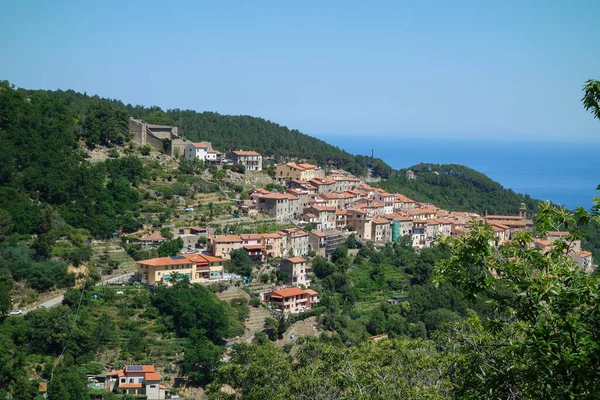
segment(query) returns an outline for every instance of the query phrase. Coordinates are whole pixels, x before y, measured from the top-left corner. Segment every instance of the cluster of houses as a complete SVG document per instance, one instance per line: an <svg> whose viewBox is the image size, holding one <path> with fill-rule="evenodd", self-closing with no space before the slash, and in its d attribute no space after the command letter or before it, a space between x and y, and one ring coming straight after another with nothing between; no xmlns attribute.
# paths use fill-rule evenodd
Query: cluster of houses
<svg viewBox="0 0 600 400"><path fill-rule="evenodd" d="M513 239L516 232L533 228L533 221L527 218L527 207L522 203L517 215L481 215L467 212L449 212L430 204L417 202L401 194L396 194L374 187L342 171L326 174L324 170L314 164L289 162L275 166L275 180L287 186L284 192L270 191L260 188L248 191L248 200L238 200L238 206L242 212L250 214L262 212L281 222L293 222L297 227L264 234L210 235L203 227L190 227L176 228L175 236L184 238L189 247L196 243L198 236L208 236L208 254L189 254L138 261L138 281L149 284L168 284L173 278L187 276L191 282L200 283L224 279L223 265L234 250L243 249L253 261L262 262L270 258L281 259L280 270L286 273L291 287L263 294L263 299L289 312L303 311L318 303L318 293L308 289L310 281L304 259L310 253L327 257L352 233L363 242L372 241L377 247L406 237L416 250L431 247L440 239L460 235L466 232L474 220L483 222L491 227L494 233L493 246L498 247ZM247 170L262 171L262 156L255 151L235 151L227 154L228 161L207 142L188 144L185 149L186 158L218 163L231 162L244 165ZM591 253L581 249L580 242L575 242L570 252L574 260L586 271L592 271L593 263ZM547 237L535 240L533 245L545 251L549 250L554 240L565 233L551 233ZM160 237L146 237L138 239L142 246L156 244L167 239Z"/></svg>
<svg viewBox="0 0 600 400"><path fill-rule="evenodd" d="M186 159L191 161L196 160L207 162L213 164L241 164L249 171L262 171L262 157L257 151L247 151L239 150L228 152L225 154L213 149L211 142L202 141L204 142L193 143L191 142L186 144L184 151L184 155Z"/></svg>

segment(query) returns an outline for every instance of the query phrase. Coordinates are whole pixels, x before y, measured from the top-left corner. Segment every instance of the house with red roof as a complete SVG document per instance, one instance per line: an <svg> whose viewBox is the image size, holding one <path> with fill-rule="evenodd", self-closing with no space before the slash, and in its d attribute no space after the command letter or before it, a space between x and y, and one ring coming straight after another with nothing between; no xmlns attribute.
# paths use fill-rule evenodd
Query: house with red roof
<svg viewBox="0 0 600 400"><path fill-rule="evenodd" d="M107 378L106 383L106 389L111 392L115 391L130 395L145 395L147 400L159 400L166 399L170 393L163 384L161 386L161 376L160 372L156 371L154 365L129 365L120 370L111 371L106 374Z"/></svg>
<svg viewBox="0 0 600 400"><path fill-rule="evenodd" d="M182 255L169 257L163 257L137 261L137 269L136 279L142 283L153 285L160 284L170 284L173 277L182 278L187 277L193 283L198 283L221 279L224 277L224 259L202 254L186 254Z"/></svg>
<svg viewBox="0 0 600 400"><path fill-rule="evenodd" d="M295 288L288 288L265 293L264 298L265 302L269 302L278 308L279 308L285 312L292 313L297 313L309 310L315 307L319 302L319 293L310 289L306 289L306 290L294 287Z"/></svg>

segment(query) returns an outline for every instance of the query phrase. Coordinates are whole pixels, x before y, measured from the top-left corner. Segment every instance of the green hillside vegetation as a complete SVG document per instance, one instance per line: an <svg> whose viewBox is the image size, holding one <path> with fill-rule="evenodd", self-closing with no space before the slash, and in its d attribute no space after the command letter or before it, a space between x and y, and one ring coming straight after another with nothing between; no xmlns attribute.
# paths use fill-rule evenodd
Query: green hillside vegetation
<svg viewBox="0 0 600 400"><path fill-rule="evenodd" d="M490 214L511 215L516 215L521 203L525 203L529 212L536 212L539 201L527 195L516 194L512 189L506 189L499 183L494 181L485 175L465 166L453 164L434 164L422 163L408 168L416 174L417 178L410 180L405 177L407 169L403 169L396 172L388 180L375 184L389 191L403 194L417 201L431 203L439 207L453 211L465 211L476 212L483 215L486 211Z"/></svg>
<svg viewBox="0 0 600 400"><path fill-rule="evenodd" d="M199 112L191 110L170 109L165 111L156 106L150 107L127 105L120 101L69 91L28 91L28 93L42 92L55 99L60 99L73 110L80 125L79 133L86 143L93 145L102 144L120 144L126 139L124 133L124 124L129 116L155 124L165 124L177 126L184 137L193 141L210 141L216 149L223 151L238 149L255 150L267 157L272 157L276 160L299 159L310 161L318 164L343 168L358 176L365 176L368 167L373 167L374 173L386 177L391 172L391 168L381 160L360 156L354 156L321 140L261 118L246 116L221 115L215 112ZM101 124L109 129L103 130L104 134L97 128Z"/></svg>

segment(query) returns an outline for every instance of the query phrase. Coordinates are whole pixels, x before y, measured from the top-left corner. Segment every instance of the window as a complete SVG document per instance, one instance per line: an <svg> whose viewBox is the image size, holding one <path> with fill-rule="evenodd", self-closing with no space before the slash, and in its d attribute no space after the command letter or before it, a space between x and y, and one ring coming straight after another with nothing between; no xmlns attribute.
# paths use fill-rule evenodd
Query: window
<svg viewBox="0 0 600 400"><path fill-rule="evenodd" d="M143 383L143 378L138 378L138 383Z"/></svg>
<svg viewBox="0 0 600 400"><path fill-rule="evenodd" d="M130 378L129 381L130 384L133 384L134 382L134 378Z"/></svg>

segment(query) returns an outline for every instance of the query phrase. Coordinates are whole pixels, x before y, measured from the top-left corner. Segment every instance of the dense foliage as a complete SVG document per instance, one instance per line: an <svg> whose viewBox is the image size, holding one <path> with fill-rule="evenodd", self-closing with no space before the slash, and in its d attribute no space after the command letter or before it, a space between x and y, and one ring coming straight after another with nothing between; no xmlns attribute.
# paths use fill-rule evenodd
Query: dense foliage
<svg viewBox="0 0 600 400"><path fill-rule="evenodd" d="M243 327L239 318L248 315L246 302L238 302L233 306L219 300L213 292L206 287L190 284L185 279L170 287L157 287L153 294L142 288L128 288L124 294L119 294L115 288L86 286L85 290L71 289L65 294L64 305L49 309L35 310L23 316L0 319L0 399L8 392L20 398L33 398L17 396L31 378L49 380L48 392L50 400L89 399L86 374L102 372L101 359L119 369L126 364L155 363L159 361L170 363L172 368L178 367L194 382L205 382L219 364L223 350L221 338L242 333ZM174 353L184 353L184 357L174 358Z"/></svg>
<svg viewBox="0 0 600 400"><path fill-rule="evenodd" d="M439 207L453 211L465 211L476 212L483 215L486 211L490 214L516 215L521 203L525 203L529 212L536 212L538 201L527 195L520 195L510 189L506 189L485 175L465 166L452 164L427 164L421 163L410 168L416 175L417 179L407 179L405 175L407 170L397 171L389 180L381 182L379 186L391 192L403 194L417 201L432 203Z"/></svg>
<svg viewBox="0 0 600 400"><path fill-rule="evenodd" d="M79 131L88 144L99 144L120 143L127 138L122 129L125 115L142 119L149 123L173 125L177 126L184 137L193 141L210 141L216 149L227 151L237 149L251 149L277 161L292 159L306 160L321 165L329 165L343 168L358 176L366 176L368 167L372 169L372 174L386 178L391 174L391 168L381 160L362 156L354 156L339 148L323 141L264 119L255 117L223 115L213 112L203 112L175 109L164 111L157 107L132 106L116 100L103 99L69 90L42 92L51 98L60 99L73 110L79 120L84 122L84 129ZM109 128L104 136L100 136L97 127L101 124ZM40 93L35 90L29 93Z"/></svg>
<svg viewBox="0 0 600 400"><path fill-rule="evenodd" d="M65 222L75 227L88 229L93 235L106 236L122 226L139 204L138 192L132 186L139 182L144 172L140 160L133 156L122 159L115 159L92 165L85 161L79 148L75 115L63 100L40 90L29 94L22 90L15 90L6 82L0 82L0 156L3 161L0 167L0 209L8 213L2 220L6 236L14 232L24 234L39 234L41 213L46 205L52 205Z"/></svg>

